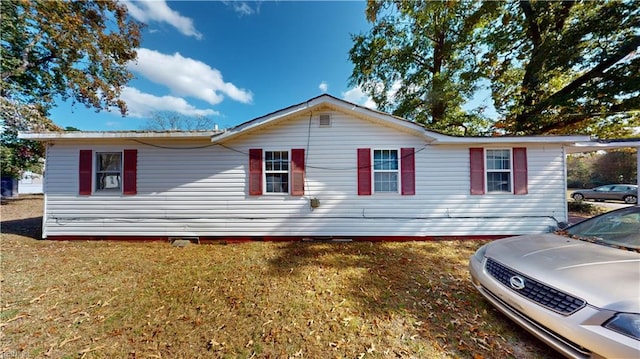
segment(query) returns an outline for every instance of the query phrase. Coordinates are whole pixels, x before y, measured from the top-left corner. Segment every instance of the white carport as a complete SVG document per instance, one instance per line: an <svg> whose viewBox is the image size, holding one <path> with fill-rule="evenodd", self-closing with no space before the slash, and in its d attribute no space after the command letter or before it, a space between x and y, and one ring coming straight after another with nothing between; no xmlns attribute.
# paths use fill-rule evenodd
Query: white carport
<svg viewBox="0 0 640 359"><path fill-rule="evenodd" d="M587 142L578 142L566 149L567 154L590 152L605 150L624 148L636 148L637 152L637 183L640 188L640 138L631 138L629 139L599 140L595 140ZM638 201L635 206L640 206L640 201Z"/></svg>

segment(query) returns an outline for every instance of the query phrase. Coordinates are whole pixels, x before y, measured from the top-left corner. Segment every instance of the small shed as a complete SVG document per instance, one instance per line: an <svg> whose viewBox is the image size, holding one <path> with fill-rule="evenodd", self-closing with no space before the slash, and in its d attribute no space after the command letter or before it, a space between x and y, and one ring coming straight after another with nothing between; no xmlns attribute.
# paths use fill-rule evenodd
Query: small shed
<svg viewBox="0 0 640 359"><path fill-rule="evenodd" d="M14 178L10 177L2 177L1 180L1 185L0 190L1 188L1 194L2 198L9 198L13 197L18 196L18 180Z"/></svg>

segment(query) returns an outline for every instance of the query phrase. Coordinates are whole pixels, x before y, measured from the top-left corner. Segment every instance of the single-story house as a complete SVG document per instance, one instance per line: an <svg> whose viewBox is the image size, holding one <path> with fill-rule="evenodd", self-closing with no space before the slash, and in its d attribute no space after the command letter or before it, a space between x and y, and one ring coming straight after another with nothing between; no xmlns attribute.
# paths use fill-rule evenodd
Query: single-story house
<svg viewBox="0 0 640 359"><path fill-rule="evenodd" d="M246 122L228 130L178 132L174 131L74 132L22 133L21 138L42 141L47 143L43 237L51 239L157 239L190 238L202 241L220 239L248 239L269 240L308 239L399 240L446 238L491 238L548 231L568 219L566 191L566 153L586 150L593 144L587 136L467 137L450 136L431 131L418 124L387 114L356 105L325 94Z"/></svg>

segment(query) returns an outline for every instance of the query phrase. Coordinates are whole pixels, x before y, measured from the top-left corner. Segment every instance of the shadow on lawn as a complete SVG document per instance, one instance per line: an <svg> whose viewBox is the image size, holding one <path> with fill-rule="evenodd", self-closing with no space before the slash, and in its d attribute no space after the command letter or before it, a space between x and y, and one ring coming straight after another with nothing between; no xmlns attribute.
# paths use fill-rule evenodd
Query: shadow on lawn
<svg viewBox="0 0 640 359"><path fill-rule="evenodd" d="M331 243L307 243L293 242L283 246L281 255L272 260L272 269L275 275L290 273L308 266L331 269L339 274L342 269L346 272L342 278L346 278L349 294L369 312L394 312L406 310L426 311L422 302L426 299L439 299L452 297L458 289L466 290L471 287L467 277L462 278L454 273L462 266L466 268L466 258L461 263L459 258L449 257L437 250L435 245L414 249L410 246L396 246L392 244L363 242L335 244ZM470 247L474 244L459 244Z"/></svg>
<svg viewBox="0 0 640 359"><path fill-rule="evenodd" d="M12 234L27 237L38 240L42 238L42 217L32 217L34 218L19 219L15 220L3 221L0 224L0 232L7 234Z"/></svg>
<svg viewBox="0 0 640 359"><path fill-rule="evenodd" d="M359 310L374 316L406 318L410 321L427 323L421 326L420 335L428 340L435 340L464 356L477 353L479 348L473 343L477 338L486 345L497 340L502 335L492 330L496 322L508 332L517 332L520 349L514 348L506 352L518 357L518 351L528 347L550 358L560 357L556 353L518 327L486 303L471 284L467 272L467 257L459 251L471 252L481 244L471 241L420 243L415 246L390 243L306 243L294 242L283 245L279 255L271 260L271 271L274 276L288 275L311 268L330 269L330 273L337 273L343 281L340 294L352 300ZM504 341L496 346L504 346Z"/></svg>

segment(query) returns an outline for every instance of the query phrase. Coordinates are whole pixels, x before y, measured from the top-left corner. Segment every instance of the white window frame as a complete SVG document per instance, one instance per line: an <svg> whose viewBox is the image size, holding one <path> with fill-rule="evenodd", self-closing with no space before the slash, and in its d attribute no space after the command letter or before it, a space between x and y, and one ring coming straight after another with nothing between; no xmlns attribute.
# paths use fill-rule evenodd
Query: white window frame
<svg viewBox="0 0 640 359"><path fill-rule="evenodd" d="M289 150L285 150L275 149L269 150L263 149L263 164L262 162L263 169L263 193L267 195L288 195L291 190L291 154ZM282 192L268 192L268 174L282 174L287 173L287 190ZM276 153L274 152L282 153L286 153L287 157L286 162L287 170L267 170L267 153Z"/></svg>
<svg viewBox="0 0 640 359"><path fill-rule="evenodd" d="M123 151L94 151L94 159L95 157L93 172L93 182L94 193L122 193L123 187L123 170L124 160ZM100 155L120 155L120 165L118 171L112 170L100 170ZM115 174L117 173L117 179L118 183L117 187L113 188L100 188L100 174Z"/></svg>
<svg viewBox="0 0 640 359"><path fill-rule="evenodd" d="M490 194L513 194L514 189L513 166L513 152L512 148L485 148L484 154L485 184L485 193ZM489 169L488 155L490 151L508 151L509 157L509 169ZM495 190L490 190L489 185L489 173L508 173L508 179L509 191Z"/></svg>
<svg viewBox="0 0 640 359"><path fill-rule="evenodd" d="M371 165L372 187L372 193L389 194L396 194L400 193L401 187L401 167L400 150L397 148L379 148L371 150ZM395 170L385 169L376 170L375 155L376 151L395 151L396 157L396 162L397 168ZM396 191L376 191L376 173L396 173Z"/></svg>

